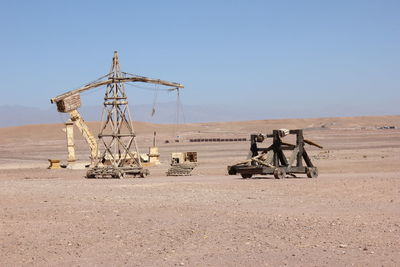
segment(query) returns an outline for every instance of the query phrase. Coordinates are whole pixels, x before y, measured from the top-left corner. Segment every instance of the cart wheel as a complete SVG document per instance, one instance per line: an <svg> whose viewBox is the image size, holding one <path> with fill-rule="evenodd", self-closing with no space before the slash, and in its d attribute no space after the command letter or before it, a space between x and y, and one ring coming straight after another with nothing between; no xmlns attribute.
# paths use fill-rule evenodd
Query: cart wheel
<svg viewBox="0 0 400 267"><path fill-rule="evenodd" d="M122 176L122 172L120 171L115 170L111 175L111 179L112 178L122 179L123 177Z"/></svg>
<svg viewBox="0 0 400 267"><path fill-rule="evenodd" d="M315 167L309 167L308 169L307 167L306 173L308 178L317 178L318 176L318 169Z"/></svg>
<svg viewBox="0 0 400 267"><path fill-rule="evenodd" d="M88 170L86 176L86 178L95 178L95 176L94 172L93 172L90 170Z"/></svg>
<svg viewBox="0 0 400 267"><path fill-rule="evenodd" d="M142 169L139 174L138 174L140 178L144 178L149 175L150 175L150 171L147 169Z"/></svg>
<svg viewBox="0 0 400 267"><path fill-rule="evenodd" d="M286 174L285 170L281 168L276 168L274 171L274 177L277 179L281 179L285 178Z"/></svg>
<svg viewBox="0 0 400 267"><path fill-rule="evenodd" d="M241 174L241 175L243 179L247 179L252 177L252 174Z"/></svg>

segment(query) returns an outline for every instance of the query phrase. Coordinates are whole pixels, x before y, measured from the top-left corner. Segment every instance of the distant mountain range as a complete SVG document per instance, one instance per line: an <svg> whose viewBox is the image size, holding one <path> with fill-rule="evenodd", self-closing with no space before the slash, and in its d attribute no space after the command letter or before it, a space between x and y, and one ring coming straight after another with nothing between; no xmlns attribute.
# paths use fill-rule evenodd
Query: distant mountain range
<svg viewBox="0 0 400 267"><path fill-rule="evenodd" d="M139 105L130 105L130 111L132 120L156 123L172 124L177 122L182 123L214 122L259 119L266 118L261 114L254 112L244 112L243 109L238 109L233 106L213 105L199 105L181 106L178 111L176 103L164 103L158 104L152 117L153 106L149 104ZM11 105L0 106L0 127L16 126L20 125L33 124L64 123L68 118L68 114L57 112L56 106L45 109L31 107ZM86 121L100 121L102 114L102 106L83 106L78 110ZM179 119L176 113L179 112Z"/></svg>
<svg viewBox="0 0 400 267"><path fill-rule="evenodd" d="M373 107L363 108L355 106L348 107L339 105L331 106L316 106L306 109L297 109L297 107L274 108L267 104L264 106L254 106L250 103L241 105L229 105L225 104L221 105L212 104L200 105L185 105L179 108L179 123L219 122L230 121L260 120L265 119L300 118L331 117L356 116L395 115L400 114L397 107L393 107L392 111L385 110L385 111L374 109ZM67 114L57 112L56 106L44 109L39 108L13 105L4 105L0 107L0 127L16 126L30 124L38 124L61 123L65 122L68 118ZM153 107L149 104L137 105L131 105L130 108L131 115L133 120L138 121L169 124L177 122L177 108L176 103L170 102L168 103L159 103L155 108L154 116L151 115ZM86 121L101 121L102 106L82 106L79 110Z"/></svg>

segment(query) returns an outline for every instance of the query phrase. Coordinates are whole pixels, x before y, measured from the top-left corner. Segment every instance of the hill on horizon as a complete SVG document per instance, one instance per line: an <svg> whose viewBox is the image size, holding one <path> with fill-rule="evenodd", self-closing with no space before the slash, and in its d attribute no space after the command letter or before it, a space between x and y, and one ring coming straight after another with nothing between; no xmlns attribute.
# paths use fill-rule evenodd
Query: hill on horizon
<svg viewBox="0 0 400 267"><path fill-rule="evenodd" d="M284 128L293 129L318 130L341 129L339 130L374 129L387 125L394 126L399 129L400 127L400 115L396 116L376 116L354 117L311 118L305 118L301 119L297 118L287 119L261 120L254 120L230 122L222 122L192 123L179 125L178 129L173 129L175 126L168 124L160 124L144 122L134 122L134 126L135 132L144 135L152 136L153 130L158 133L171 134L176 130L182 134L187 133L215 136L224 133L242 134L246 137L249 132L268 132L274 129ZM20 140L28 138L30 140L50 140L56 137L63 139L65 134L62 130L63 124L59 123L49 124L29 125L9 127L0 127L0 139L3 143L12 140ZM96 132L100 126L100 122L87 122L89 128ZM76 134L76 139L84 139L80 134Z"/></svg>

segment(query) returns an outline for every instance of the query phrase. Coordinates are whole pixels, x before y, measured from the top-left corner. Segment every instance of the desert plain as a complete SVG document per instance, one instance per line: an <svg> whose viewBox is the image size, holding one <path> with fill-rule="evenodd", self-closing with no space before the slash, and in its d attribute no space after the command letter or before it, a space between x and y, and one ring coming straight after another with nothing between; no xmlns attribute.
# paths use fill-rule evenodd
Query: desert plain
<svg viewBox="0 0 400 267"><path fill-rule="evenodd" d="M215 123L183 124L179 126L134 122L140 152L146 152L152 143L153 130L157 132L157 140L162 164L149 168L151 175L143 179L85 179L85 170L58 169L48 170L48 159L62 159L65 163L67 156L65 135L62 124L25 126L0 128L0 266L262 266L400 266L400 116L294 119ZM319 168L319 177L310 179L303 175L278 180L268 176L257 176L251 179L227 175L227 166L246 159L249 149L249 142L190 143L189 138L248 138L251 133L268 133L278 128L303 129L305 137L322 145L323 149L305 146L313 162ZM190 176L182 177L164 176L169 166L170 153L176 151L197 151L199 164ZM89 149L76 130L76 147L80 162L88 161ZM99 123L88 123L93 132L97 131ZM180 143L174 143L174 135L179 135ZM395 129L379 129L383 126L395 126Z"/></svg>

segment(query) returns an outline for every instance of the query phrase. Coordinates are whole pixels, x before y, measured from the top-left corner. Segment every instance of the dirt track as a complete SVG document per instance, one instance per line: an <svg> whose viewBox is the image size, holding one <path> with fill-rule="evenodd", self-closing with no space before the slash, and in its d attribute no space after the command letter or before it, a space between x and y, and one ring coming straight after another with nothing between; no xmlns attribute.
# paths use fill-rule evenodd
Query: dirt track
<svg viewBox="0 0 400 267"><path fill-rule="evenodd" d="M153 175L145 179L105 180L83 180L84 170L45 170L47 158L64 156L62 139L57 136L50 140L31 129L30 133L14 139L6 139L3 134L10 129L0 131L1 142L0 173L1 215L0 236L0 266L29 265L66 265L193 266L324 266L400 266L400 230L400 131L347 127L310 130L305 133L307 137L324 145L326 150L311 149L310 153L321 174L318 179L298 178L276 180L271 178L242 180L237 176L225 176L226 165L244 159L249 143L201 144L181 143L176 145L160 144L164 164L151 170ZM200 165L191 177L167 177L163 175L167 167L168 153L174 150L199 150ZM145 147L151 140L140 136ZM186 135L190 136L195 130L186 128ZM224 125L217 129L221 132L231 126ZM85 148L78 151L84 158Z"/></svg>

